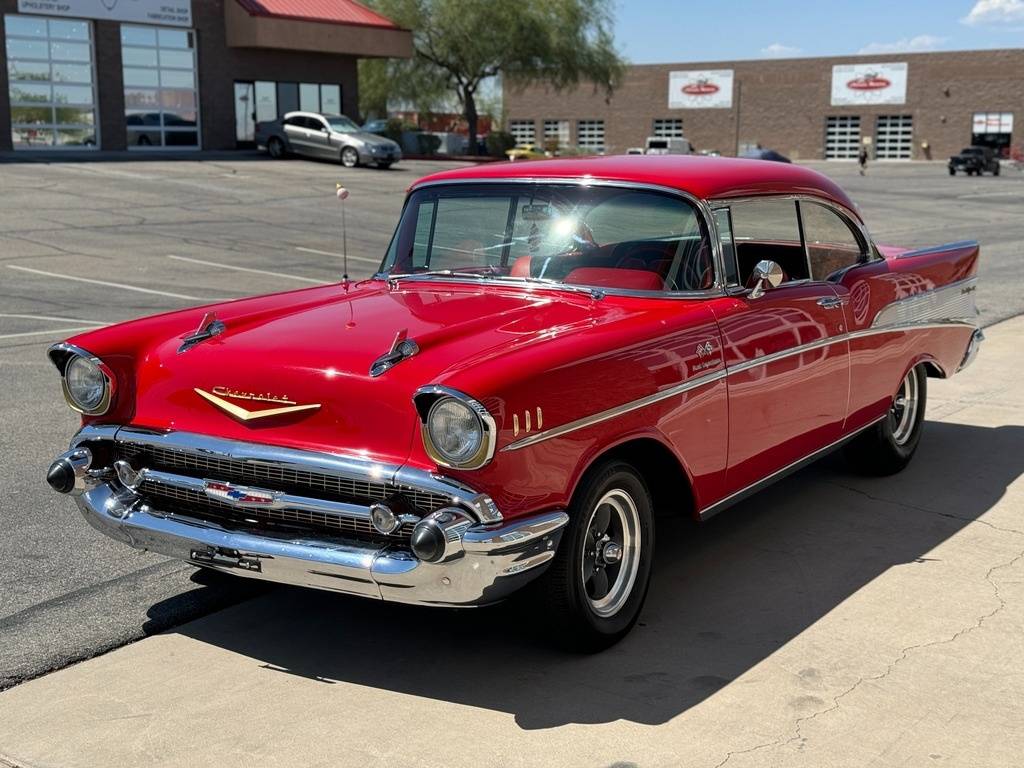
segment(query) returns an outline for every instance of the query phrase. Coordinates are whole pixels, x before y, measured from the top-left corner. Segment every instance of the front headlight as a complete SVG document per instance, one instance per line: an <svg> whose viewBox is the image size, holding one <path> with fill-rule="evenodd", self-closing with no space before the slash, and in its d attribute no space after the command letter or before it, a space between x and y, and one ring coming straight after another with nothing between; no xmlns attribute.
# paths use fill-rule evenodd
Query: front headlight
<svg viewBox="0 0 1024 768"><path fill-rule="evenodd" d="M440 387L423 389L417 396L417 404L421 414L424 447L429 456L440 465L453 468L474 469L484 466L493 456L495 440L495 428L493 419L480 403L460 393Z"/></svg>
<svg viewBox="0 0 1024 768"><path fill-rule="evenodd" d="M108 411L111 403L113 391L113 374L101 361L84 350L67 345L61 344L50 349L50 356L62 374L62 387L65 398L72 409L86 415L102 415Z"/></svg>

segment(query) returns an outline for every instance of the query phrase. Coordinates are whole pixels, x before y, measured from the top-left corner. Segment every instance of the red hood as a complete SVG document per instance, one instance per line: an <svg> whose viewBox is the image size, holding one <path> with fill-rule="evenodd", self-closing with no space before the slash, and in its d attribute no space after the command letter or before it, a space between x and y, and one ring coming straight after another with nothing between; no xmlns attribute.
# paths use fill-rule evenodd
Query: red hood
<svg viewBox="0 0 1024 768"><path fill-rule="evenodd" d="M602 312L589 297L566 293L407 281L394 290L381 282L363 283L346 293L339 285L245 300L211 308L227 327L222 334L179 354L182 336L196 328L203 311L194 309L134 322L77 337L73 341L105 359L126 377L135 402L132 424L187 431L273 444L358 453L386 461L404 462L419 428L411 398L417 387L444 381L453 374L493 358L500 349L512 349L593 325ZM216 388L269 395L301 404L321 404L319 409L245 422L232 417L194 392L197 387L211 393ZM420 352L378 377L368 375L372 362L389 350L397 332L404 330L420 346ZM272 403L228 398L230 402L250 410L276 406Z"/></svg>

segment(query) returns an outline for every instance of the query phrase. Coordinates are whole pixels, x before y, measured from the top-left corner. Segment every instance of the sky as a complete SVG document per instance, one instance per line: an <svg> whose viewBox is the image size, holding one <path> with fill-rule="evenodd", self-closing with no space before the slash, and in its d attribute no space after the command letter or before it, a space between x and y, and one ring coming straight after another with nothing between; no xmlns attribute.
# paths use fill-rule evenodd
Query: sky
<svg viewBox="0 0 1024 768"><path fill-rule="evenodd" d="M615 35L620 52L632 63L662 63L814 56L1024 47L1024 0L821 0L814 2L791 0L675 0L615 0Z"/></svg>

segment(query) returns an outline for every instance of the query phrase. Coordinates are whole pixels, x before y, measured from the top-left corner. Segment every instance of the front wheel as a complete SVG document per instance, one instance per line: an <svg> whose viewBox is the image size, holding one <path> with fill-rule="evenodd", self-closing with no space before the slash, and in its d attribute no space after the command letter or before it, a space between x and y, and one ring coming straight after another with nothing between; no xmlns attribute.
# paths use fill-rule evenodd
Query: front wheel
<svg viewBox="0 0 1024 768"><path fill-rule="evenodd" d="M654 548L654 524L651 498L643 479L632 466L620 461L609 461L592 469L581 484L568 511L570 520L553 563L537 585L545 599L553 639L570 650L589 653L599 651L611 646L627 634L636 622L644 602L649 585Z"/></svg>
<svg viewBox="0 0 1024 768"><path fill-rule="evenodd" d="M927 379L925 367L919 364L905 376L894 396L886 417L845 446L845 455L853 467L866 474L883 476L897 473L908 465L919 443L923 426L926 403Z"/></svg>
<svg viewBox="0 0 1024 768"><path fill-rule="evenodd" d="M352 147L344 147L341 152L340 159L343 166L349 168L355 168L359 163L358 151Z"/></svg>
<svg viewBox="0 0 1024 768"><path fill-rule="evenodd" d="M954 176L955 176L956 172L957 171L953 168L951 167L948 169L949 175Z"/></svg>
<svg viewBox="0 0 1024 768"><path fill-rule="evenodd" d="M378 169L385 170L389 169L393 163L390 161L381 161L376 164Z"/></svg>

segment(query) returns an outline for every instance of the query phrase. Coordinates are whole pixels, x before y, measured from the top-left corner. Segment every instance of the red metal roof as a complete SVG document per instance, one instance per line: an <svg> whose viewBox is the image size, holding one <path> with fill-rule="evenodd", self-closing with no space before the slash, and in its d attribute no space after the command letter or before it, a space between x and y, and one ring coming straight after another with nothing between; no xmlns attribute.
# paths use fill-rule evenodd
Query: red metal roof
<svg viewBox="0 0 1024 768"><path fill-rule="evenodd" d="M393 29L401 29L393 21L352 0L236 0L250 15L317 22L359 26L369 26Z"/></svg>
<svg viewBox="0 0 1024 768"><path fill-rule="evenodd" d="M682 190L702 199L714 199L766 194L812 194L839 203L859 217L859 210L844 191L828 177L811 169L795 164L750 159L681 155L615 155L609 156L491 163L454 169L433 174L417 181L412 188L425 182L478 179L510 179L533 178L545 180L577 180L588 176L596 180L602 180L651 184Z"/></svg>

